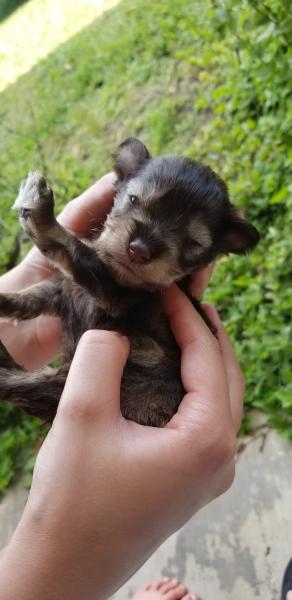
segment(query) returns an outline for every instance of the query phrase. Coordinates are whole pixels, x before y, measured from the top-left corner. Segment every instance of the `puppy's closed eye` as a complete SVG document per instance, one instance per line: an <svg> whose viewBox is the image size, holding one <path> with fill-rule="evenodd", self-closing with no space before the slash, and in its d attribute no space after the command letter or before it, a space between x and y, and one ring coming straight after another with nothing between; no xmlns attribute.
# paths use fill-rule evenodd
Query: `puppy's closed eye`
<svg viewBox="0 0 292 600"><path fill-rule="evenodd" d="M201 248L203 247L201 243L197 240L192 240L188 242L188 248L192 250L197 250L195 249Z"/></svg>
<svg viewBox="0 0 292 600"><path fill-rule="evenodd" d="M183 261L186 267L187 266L191 266L194 264L197 259L199 253L203 250L203 246L199 242L195 240L192 240L187 242L184 246L183 253Z"/></svg>

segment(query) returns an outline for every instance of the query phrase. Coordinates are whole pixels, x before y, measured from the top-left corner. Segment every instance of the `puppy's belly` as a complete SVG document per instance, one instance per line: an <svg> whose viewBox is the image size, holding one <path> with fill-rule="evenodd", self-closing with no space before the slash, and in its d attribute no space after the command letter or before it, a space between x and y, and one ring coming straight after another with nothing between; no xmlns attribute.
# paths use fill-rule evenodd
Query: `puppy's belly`
<svg viewBox="0 0 292 600"><path fill-rule="evenodd" d="M160 427L165 426L176 412L185 392L183 388L180 376L180 367L179 360L176 362L172 359L164 355L162 359L158 360L158 351L155 356L145 352L145 358L144 363L138 362L134 359L142 359L143 351L139 353L133 353L133 361L131 355L124 372L121 388L121 409L123 416L128 419L144 425Z"/></svg>

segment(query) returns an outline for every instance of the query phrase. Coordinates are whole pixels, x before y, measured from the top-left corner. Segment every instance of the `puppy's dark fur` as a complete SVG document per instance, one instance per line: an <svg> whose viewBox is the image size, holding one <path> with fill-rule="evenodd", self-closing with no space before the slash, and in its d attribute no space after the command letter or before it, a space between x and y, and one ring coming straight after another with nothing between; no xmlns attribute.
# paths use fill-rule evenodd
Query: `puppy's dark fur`
<svg viewBox="0 0 292 600"><path fill-rule="evenodd" d="M226 185L210 168L186 158L168 157L152 158L144 145L134 138L129 138L119 146L113 163L118 179L115 201L102 229L94 240L81 242L55 221L53 195L44 178L37 173L31 173L21 186L15 205L18 209L23 227L44 255L57 267L58 271L50 280L32 287L19 294L0 294L0 316L15 319L29 319L40 314L59 315L64 325L63 365L59 370L47 369L30 373L14 362L2 344L0 348L0 400L12 402L30 413L51 422L54 417L76 346L83 332L93 328L119 331L129 336L131 351L123 376L121 391L121 409L125 417L143 424L161 426L168 422L178 408L184 392L180 377L180 354L161 306L161 290L176 282L185 287L189 274L209 263L220 253L243 253L255 246L260 238L257 230L243 218L229 200Z"/></svg>

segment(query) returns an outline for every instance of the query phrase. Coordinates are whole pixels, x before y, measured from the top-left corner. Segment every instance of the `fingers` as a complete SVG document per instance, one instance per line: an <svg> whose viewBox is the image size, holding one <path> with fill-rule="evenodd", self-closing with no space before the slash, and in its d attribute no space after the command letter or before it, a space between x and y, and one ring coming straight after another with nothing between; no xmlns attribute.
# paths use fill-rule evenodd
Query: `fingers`
<svg viewBox="0 0 292 600"><path fill-rule="evenodd" d="M222 356L227 377L232 416L236 430L238 430L242 419L244 392L245 388L244 379L235 354L230 341L219 316L215 308L209 305L204 305L204 309L207 314L216 327L218 335Z"/></svg>
<svg viewBox="0 0 292 600"><path fill-rule="evenodd" d="M87 237L99 221L103 220L111 208L115 192L114 184L116 180L115 173L108 173L79 196L67 204L60 215L58 219L62 225L70 230L79 237Z"/></svg>
<svg viewBox="0 0 292 600"><path fill-rule="evenodd" d="M26 321L18 322L12 325L9 321L1 324L1 339L5 345L9 348L9 352L16 362L28 370L36 370L48 364L59 353L62 330L60 319L45 315L40 316L33 320L33 326L31 321Z"/></svg>
<svg viewBox="0 0 292 600"><path fill-rule="evenodd" d="M81 420L96 422L96 419L117 417L120 413L120 391L121 379L129 350L128 340L114 332L93 330L85 332L79 343L72 362L59 407L61 414L70 415L79 422Z"/></svg>
<svg viewBox="0 0 292 600"><path fill-rule="evenodd" d="M186 410L186 416L199 410L203 403L205 412L230 418L229 394L224 366L218 342L186 296L175 285L164 294L164 307L170 321L170 325L177 342L182 351L181 374L184 387L188 393L179 409L179 414Z"/></svg>
<svg viewBox="0 0 292 600"><path fill-rule="evenodd" d="M192 274L189 291L193 297L200 300L202 298L204 293L208 286L209 281L213 270L214 264L212 263Z"/></svg>
<svg viewBox="0 0 292 600"><path fill-rule="evenodd" d="M42 279L51 275L52 274L52 270L48 262L35 246L16 267L1 276L0 281L0 292L17 292L38 282Z"/></svg>
<svg viewBox="0 0 292 600"><path fill-rule="evenodd" d="M182 351L186 349L189 344L194 343L196 339L203 338L207 341L213 337L207 326L194 308L191 302L183 292L175 285L163 292L162 298L164 309L168 317L176 339Z"/></svg>

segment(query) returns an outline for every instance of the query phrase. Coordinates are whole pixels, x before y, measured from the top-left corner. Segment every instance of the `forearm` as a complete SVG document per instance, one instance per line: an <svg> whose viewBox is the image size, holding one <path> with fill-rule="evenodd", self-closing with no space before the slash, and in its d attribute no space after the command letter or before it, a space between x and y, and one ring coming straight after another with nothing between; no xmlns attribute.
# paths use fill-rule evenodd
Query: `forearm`
<svg viewBox="0 0 292 600"><path fill-rule="evenodd" d="M19 525L11 541L0 555L0 600L63 600L68 597L72 600L104 600L113 594L143 563L159 544L156 539L155 545L149 538L145 545L146 534L142 532L140 539L135 531L132 540L130 535L111 534L110 527L105 532L101 526L100 535L83 535L76 544L76 528L78 540L78 521L73 529L64 527L64 521L57 518L47 521L34 515L25 515Z"/></svg>
<svg viewBox="0 0 292 600"><path fill-rule="evenodd" d="M94 586L91 573L84 563L84 548L81 562L82 570L78 569L78 555L81 549L76 547L71 539L71 531L67 532L65 544L63 536L62 527L53 534L54 528L44 528L42 523L36 528L36 522L29 523L24 521L20 524L12 539L1 555L0 564L0 600L34 600L38 598L44 600L62 600L66 598L73 600L88 600L106 597L98 593L98 577L99 565L95 564Z"/></svg>

